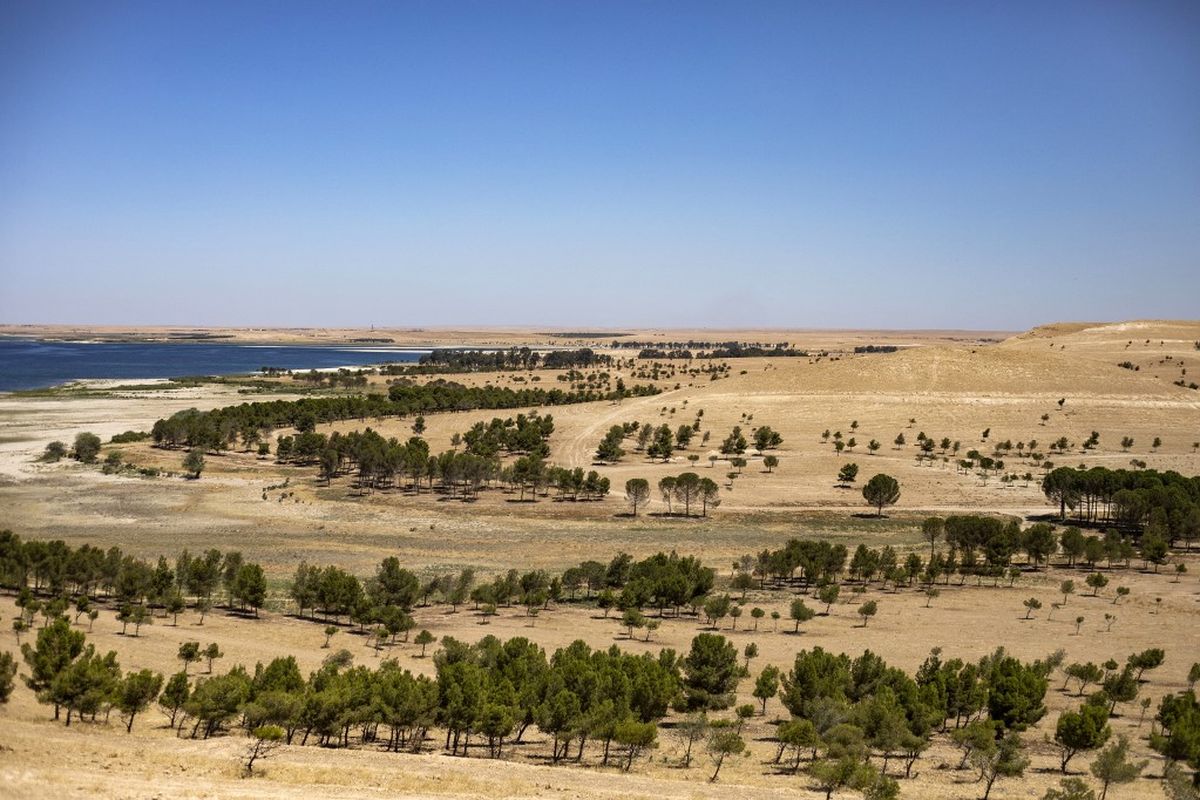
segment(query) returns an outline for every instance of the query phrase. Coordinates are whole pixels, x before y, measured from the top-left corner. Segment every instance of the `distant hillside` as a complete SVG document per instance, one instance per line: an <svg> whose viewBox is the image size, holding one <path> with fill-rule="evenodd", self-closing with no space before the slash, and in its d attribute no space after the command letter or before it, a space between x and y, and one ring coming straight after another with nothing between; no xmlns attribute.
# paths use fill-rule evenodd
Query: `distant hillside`
<svg viewBox="0 0 1200 800"><path fill-rule="evenodd" d="M1120 368L1125 371L1188 389L1194 384L1200 386L1200 321L1135 320L1115 323L1064 323L1042 326L1006 340L1001 346L1008 349L1030 352L1050 351L1065 355L1074 360L1083 360Z"/></svg>

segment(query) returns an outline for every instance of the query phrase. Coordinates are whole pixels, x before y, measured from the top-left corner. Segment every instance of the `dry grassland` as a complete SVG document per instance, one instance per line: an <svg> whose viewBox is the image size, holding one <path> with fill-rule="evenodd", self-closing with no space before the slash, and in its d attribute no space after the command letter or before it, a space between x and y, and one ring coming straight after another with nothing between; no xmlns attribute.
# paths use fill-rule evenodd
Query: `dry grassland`
<svg viewBox="0 0 1200 800"><path fill-rule="evenodd" d="M107 438L187 407L210 408L247 399L228 386L211 386L73 399L0 398L0 524L24 536L111 545L148 557L210 547L240 551L269 570L273 609L257 622L214 613L201 628L189 612L177 628L159 619L139 637L121 636L111 613L100 616L92 641L119 653L123 667L173 671L180 640L218 641L227 655L217 669L293 653L307 671L323 659L321 626L285 615L283 586L300 559L340 565L365 576L387 554L424 573L475 566L486 573L512 567L561 569L586 558L606 560L621 549L640 556L664 549L699 555L727 578L731 559L800 536L919 548L918 522L928 513L991 512L1027 515L1050 511L1037 486L959 474L950 463L918 464L913 445L918 432L990 453L981 439L1048 442L1066 435L1077 447L1054 463L1124 466L1137 457L1153 468L1200 474L1200 393L1171 383L1200 364L1200 322L1048 326L994 345L981 333L793 332L631 332L638 340L739 339L842 349L871 342L912 345L899 352L826 359L737 359L727 380L687 379L657 397L552 408L551 462L590 468L594 448L610 425L626 422L689 424L701 408L710 440L664 463L649 463L627 439L625 460L597 468L616 489L604 502L521 502L497 489L471 503L387 490L360 498L347 478L319 486L313 469L287 468L242 452L212 457L201 481L103 476L94 467L34 463L46 442L89 429ZM89 725L60 726L21 686L0 720L0 797L587 797L815 797L805 777L775 773L772 723L785 713L776 700L749 725L750 755L723 768L720 784L707 784L707 761L679 770L679 745L666 728L651 759L626 776L610 769L547 766L539 735L505 761L288 747L264 765L265 777L242 780L236 763L243 739L175 740L152 712L127 736L115 720L101 736ZM1078 595L1051 621L1044 610L1027 622L1020 602L1032 594L1049 607L1065 571L1023 576L1016 588L948 587L929 609L919 591L871 592L881 611L866 629L856 626L849 591L830 617L818 616L797 636L771 630L726 632L740 647L753 640L761 650L751 669L789 665L798 649L816 645L854 655L867 648L911 672L935 645L951 656L975 659L1001 644L1027 660L1063 647L1069 661L1118 659L1150 646L1166 647L1167 662L1142 690L1154 698L1183 688L1189 665L1200 657L1200 596L1192 568L1183 582L1134 570L1116 570L1102 598ZM756 456L708 519L667 518L658 500L638 519L628 517L619 489L630 476L657 479L689 469L723 478L729 464L706 459L735 424L771 426L784 437L778 470L767 475ZM417 610L418 627L460 638L527 636L551 651L577 638L634 649L686 648L699 627L694 620L666 620L650 643L626 640L617 622L578 608L555 608L531 623L518 609L506 609L488 625L468 610L452 615L437 607ZM272 331L271 340L336 342L367 334L432 344L588 344L533 331ZM992 796L1036 798L1057 781L1055 747L1044 741L1061 709L1078 702L1059 691L1061 676L1047 698L1052 712L1027 738L1034 761L1024 780L999 782ZM942 738L917 764L918 778L902 783L905 798L973 798L979 789ZM860 482L878 471L898 477L904 495L886 520L867 519L859 491L835 488L836 469L848 460L860 464ZM429 415L426 435L434 451L449 447L451 434L508 411ZM177 469L180 454L124 444L121 451L135 463ZM1143 780L1109 793L1115 798L1161 797L1156 757ZM1113 726L1135 738L1137 755L1150 758L1137 708L1130 707ZM385 652L413 670L430 672L433 665L410 644ZM837 455L820 437L825 428L857 438L856 452ZM348 629L334 639L372 665L380 656ZM746 605L788 613L786 593L751 593ZM368 420L384 436L408 437L411 420ZM1083 454L1077 446L1093 429L1102 436L1099 451ZM14 605L0 597L6 649ZM1116 584L1132 588L1129 601L1110 602ZM1007 471L1041 473L1011 455ZM471 381L511 382L512 374L470 376ZM1110 632L1102 632L1105 612L1119 617ZM1082 634L1073 636L1075 614L1086 616ZM865 450L872 437L884 445L875 456ZM321 430L353 430L361 423L340 423ZM903 431L909 445L897 450L891 441ZM1124 435L1136 440L1128 453L1118 445ZM542 386L561 385L544 372ZM268 334L241 331L239 340ZM741 683L745 703L753 682Z"/></svg>

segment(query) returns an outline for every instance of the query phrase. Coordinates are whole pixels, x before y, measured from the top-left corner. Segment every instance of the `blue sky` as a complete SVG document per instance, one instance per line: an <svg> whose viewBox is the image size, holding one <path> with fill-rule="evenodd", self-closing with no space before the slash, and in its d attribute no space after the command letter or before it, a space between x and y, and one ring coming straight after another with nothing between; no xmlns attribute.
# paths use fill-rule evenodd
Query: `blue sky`
<svg viewBox="0 0 1200 800"><path fill-rule="evenodd" d="M1200 316L1200 9L1196 2L611 2L6 2L0 2L0 321L128 324L710 326L1019 328L1051 320Z"/></svg>

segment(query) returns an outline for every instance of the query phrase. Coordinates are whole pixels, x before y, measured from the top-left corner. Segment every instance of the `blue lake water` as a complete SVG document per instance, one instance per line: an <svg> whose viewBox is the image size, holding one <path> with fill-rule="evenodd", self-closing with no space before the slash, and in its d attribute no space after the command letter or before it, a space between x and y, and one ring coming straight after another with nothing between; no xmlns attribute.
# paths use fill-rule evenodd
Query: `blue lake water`
<svg viewBox="0 0 1200 800"><path fill-rule="evenodd" d="M152 342L92 343L58 342L18 339L0 339L0 391L43 388L78 379L138 379L251 373L265 367L302 369L368 365L389 362L416 362L424 352L372 346L268 346L221 343L156 343Z"/></svg>

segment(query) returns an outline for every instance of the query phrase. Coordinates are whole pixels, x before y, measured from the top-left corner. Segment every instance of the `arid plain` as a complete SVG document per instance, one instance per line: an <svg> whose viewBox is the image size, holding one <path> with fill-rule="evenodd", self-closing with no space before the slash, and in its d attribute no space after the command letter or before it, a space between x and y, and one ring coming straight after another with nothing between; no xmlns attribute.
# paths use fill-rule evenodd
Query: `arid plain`
<svg viewBox="0 0 1200 800"><path fill-rule="evenodd" d="M1043 469L1014 450L1003 456L1012 481L956 468L956 456L937 445L929 458L918 459L917 434L990 453L997 442L1049 444L1065 436L1072 447L1048 457L1058 466L1130 467L1132 461L1189 476L1200 473L1200 392L1188 386L1200 373L1200 321L1048 325L1025 333L853 331L624 331L584 337L529 330L206 331L232 340L343 343L357 336L387 337L397 346L589 346L623 362L604 370L630 384L653 382L659 395L544 408L554 419L548 462L600 471L614 487L604 500L518 502L510 491L489 488L470 502L396 488L364 493L345 475L325 484L312 467L288 466L240 449L209 455L201 480L105 475L96 466L38 461L47 443L91 430L104 440L191 407L204 410L246 401L297 397L284 385L261 398L235 383L148 386L98 382L57 392L0 395L0 525L24 537L112 547L149 559L215 547L263 564L270 588L267 608L257 621L216 611L201 625L190 611L175 626L160 616L137 637L123 635L111 612L100 614L90 641L117 652L123 666L173 673L181 640L217 641L225 654L216 669L294 654L307 674L326 654L322 626L294 618L286 587L299 561L337 565L366 578L387 555L423 576L474 567L482 578L513 568L559 572L588 558L606 562L622 550L640 558L663 550L698 556L727 585L732 561L800 537L926 553L919 526L928 515L1000 513L1028 520L1055 512L1039 488ZM664 728L658 748L626 774L611 768L548 765L545 739L535 733L503 760L386 753L376 748L283 747L253 780L240 777L245 738L177 739L154 711L128 736L120 724L63 726L21 685L0 715L0 795L15 797L283 797L317 793L329 797L821 797L806 777L772 768L774 723L788 714L775 699L746 725L747 756L731 760L712 785L706 763L679 769L681 744ZM871 587L790 634L787 592L751 590L745 604L780 611L784 620L720 626L737 645L758 644L753 674L771 663L787 670L798 650L815 646L856 656L866 648L911 673L935 646L949 656L977 659L1001 645L1025 660L1065 648L1067 661L1105 661L1158 645L1168 656L1142 692L1153 699L1186 688L1190 664L1200 658L1200 563L1182 551L1171 558L1191 571L1113 569L1109 588L1097 598L1081 590L1054 619L1046 618L1064 578L1083 584L1084 570L1026 570L1014 585L948 585L932 603L918 588ZM531 619L517 606L487 620L467 607L416 609L417 624L439 637L526 636L551 651L576 639L638 651L685 650L704 625L695 619L666 619L649 642L628 639L615 614L563 604ZM812 356L729 358L722 377L691 373L700 363L660 360L656 377L634 349L607 349L622 338L653 343L695 339L788 344ZM690 470L719 481L721 503L704 518L670 516L656 494L635 518L620 490L630 478L658 479ZM649 459L628 441L621 461L593 467L595 447L611 426L625 423L689 425L702 410L700 431L712 434L666 460ZM1033 762L1022 778L998 782L992 797L1039 797L1059 780L1057 748L1048 740L1059 712L1078 703L1058 675L1046 699L1050 712L1025 737ZM975 798L982 792L972 772L956 770L959 754L942 736L900 785L903 797ZM1150 763L1140 780L1111 790L1109 797L1161 797L1162 759L1146 745L1151 723L1131 707L1112 723ZM745 467L734 469L716 447L732 428L763 425L783 436L771 471L751 448ZM473 424L516 412L483 410L427 415L424 437L436 453ZM382 654L348 631L340 642L369 667L389 656L415 672L432 673L434 665L411 644L389 646ZM554 370L430 376L472 384L562 386ZM874 473L892 474L902 486L900 500L877 520L858 489ZM180 452L138 443L104 446L136 465L179 471ZM168 330L13 329L0 334L78 338L166 338ZM318 426L319 433L372 427L386 437L410 437L413 419L385 418ZM879 615L863 628L853 611L865 598L879 601ZM858 483L839 487L837 473L849 461L860 466ZM0 598L7 650L14 598ZM857 444L837 452L825 431L839 432ZM1029 620L1021 603L1039 596L1045 608ZM752 677L739 685L739 702L751 702ZM894 352L854 353L866 345L898 348ZM1130 588L1129 598L1113 604L1117 584ZM1095 431L1099 447L1078 447Z"/></svg>

